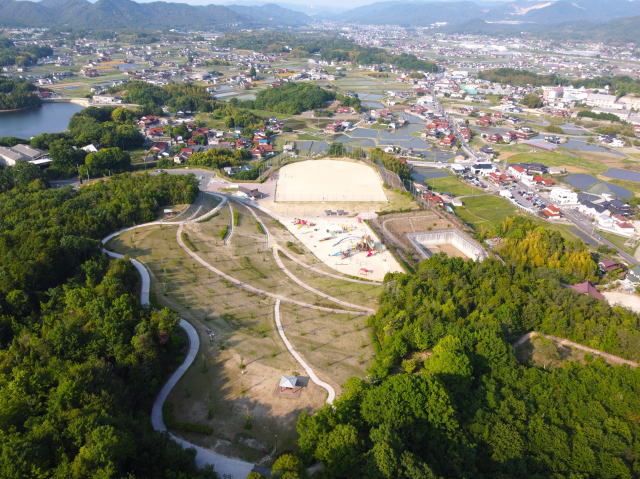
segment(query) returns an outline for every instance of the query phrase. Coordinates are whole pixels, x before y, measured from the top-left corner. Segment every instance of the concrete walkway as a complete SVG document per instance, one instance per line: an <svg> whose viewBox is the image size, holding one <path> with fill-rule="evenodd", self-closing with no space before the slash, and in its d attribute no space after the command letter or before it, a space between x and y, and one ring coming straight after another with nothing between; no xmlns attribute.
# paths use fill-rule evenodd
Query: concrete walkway
<svg viewBox="0 0 640 479"><path fill-rule="evenodd" d="M288 350L309 376L312 382L323 388L329 393L325 403L331 404L334 402L336 394L334 388L329 384L319 379L319 378L313 370L304 360L298 352L294 348L286 336L280 317L280 301L278 298L275 303L274 312L274 318L278 332L285 345Z"/></svg>
<svg viewBox="0 0 640 479"><path fill-rule="evenodd" d="M231 205L231 202L227 202L229 210L230 216L230 220L227 232L224 238L223 237L223 241L225 245L229 245L234 232L234 211Z"/></svg>
<svg viewBox="0 0 640 479"><path fill-rule="evenodd" d="M305 268L318 274L344 281L361 284L374 285L381 285L384 283L373 280L364 280L327 272L315 267L308 265L278 245L273 245L275 247L292 261ZM267 237L267 247L270 243L270 234L265 224L253 210L256 209L270 216L277 221L280 221L276 217L272 215L267 211L251 203L239 200L239 202L247 208L264 230Z"/></svg>
<svg viewBox="0 0 640 479"><path fill-rule="evenodd" d="M333 387L320 379L294 348L286 336L280 318L280 303L283 301L312 309L336 313L360 315L366 313L373 314L373 310L342 301L325 294L304 283L286 269L278 255L280 247L275 244L273 251L278 265L293 281L319 296L345 306L361 310L353 311L324 307L302 302L257 288L241 281L215 268L186 246L182 240L182 234L185 224L203 221L215 214L228 203L227 198L222 195L208 193L219 198L220 202L215 208L198 217L193 217L199 212L200 208L185 221L156 221L124 228L108 235L100 241L104 245L124 232L144 227L162 225L178 226L176 237L178 244L186 253L203 266L231 283L252 293L270 297L276 300L274 314L278 332L288 350L309 376L313 382L327 391L328 395L326 402L330 404L335 400L336 394ZM151 415L151 422L154 430L165 433L184 448L196 450L196 464L200 467L211 465L223 479L244 479L253 469L255 464L222 455L196 445L169 432L163 418L163 407L170 393L187 371L194 361L200 346L199 336L195 328L182 318L178 324L187 334L189 341L189 350L183 362L162 387L154 402ZM141 304L146 307L150 306L150 289L151 279L148 271L142 263L135 259L129 259L140 275L142 284L140 295ZM265 231L268 245L270 241L270 235L265 225L248 204L240 203L246 206ZM108 250L103 247L103 251L112 258L124 258L124 255ZM317 270L318 272L340 279L348 279ZM231 229L233 228L233 213L231 213ZM370 284L371 282L353 280Z"/></svg>
<svg viewBox="0 0 640 479"><path fill-rule="evenodd" d="M359 279L332 273L328 272L307 264L302 261L285 249L279 246L278 245L278 250L288 258L292 261L305 268L318 274L344 281L360 284L371 285L376 286L385 284L383 282L372 280L363 280Z"/></svg>
<svg viewBox="0 0 640 479"><path fill-rule="evenodd" d="M274 259L279 269L285 273L290 279L303 288L327 300L348 308L359 309L366 312L370 315L372 315L376 312L372 309L344 301L329 295L305 283L286 268L279 255L279 248L275 245L273 248L273 253Z"/></svg>
<svg viewBox="0 0 640 479"><path fill-rule="evenodd" d="M219 454L191 443L173 434L168 432L163 417L163 407L170 393L195 360L199 347L199 335L193 326L182 318L179 324L189 338L189 349L184 361L165 383L154 402L151 415L151 421L153 429L160 432L167 432L170 437L186 449L192 448L196 450L196 465L201 468L210 465L214 466L214 470L222 477L232 479L244 479L255 466L251 463Z"/></svg>
<svg viewBox="0 0 640 479"><path fill-rule="evenodd" d="M207 269L238 287L257 295L266 296L276 300L286 302L307 308L336 313L347 314L362 315L364 311L353 311L319 306L303 302L281 295L260 289L246 282L241 281L218 269L213 266L189 248L186 245L182 239L183 225L182 223L177 230L176 239L179 245L189 256Z"/></svg>
<svg viewBox="0 0 640 479"><path fill-rule="evenodd" d="M198 467L213 466L215 471L224 479L245 479L255 464L222 455L196 445L168 432L163 417L163 407L170 393L195 360L200 345L198 333L192 325L182 318L178 324L187 334L189 341L189 349L184 361L165 383L154 401L151 414L151 423L154 430L167 433L170 438L186 449L193 449L197 452L195 460ZM150 306L150 298L149 294L151 281L149 273L145 266L133 258L131 262L139 273L141 278L140 303L146 307ZM124 232L137 228L157 224L168 224L164 222L153 222L122 229L102 239L102 245ZM189 221L197 221L210 216L219 210L226 202L226 198L221 197L221 203L215 208L199 218L186 220ZM104 253L113 258L122 259L124 255L104 249Z"/></svg>

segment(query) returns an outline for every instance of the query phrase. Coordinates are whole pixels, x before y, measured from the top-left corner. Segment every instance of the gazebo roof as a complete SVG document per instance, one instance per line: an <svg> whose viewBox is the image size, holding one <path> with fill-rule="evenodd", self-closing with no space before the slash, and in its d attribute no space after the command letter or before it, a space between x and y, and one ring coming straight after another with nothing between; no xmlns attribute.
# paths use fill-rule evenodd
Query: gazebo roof
<svg viewBox="0 0 640 479"><path fill-rule="evenodd" d="M293 388L297 387L298 379L296 376L282 376L279 383L279 386L283 388Z"/></svg>

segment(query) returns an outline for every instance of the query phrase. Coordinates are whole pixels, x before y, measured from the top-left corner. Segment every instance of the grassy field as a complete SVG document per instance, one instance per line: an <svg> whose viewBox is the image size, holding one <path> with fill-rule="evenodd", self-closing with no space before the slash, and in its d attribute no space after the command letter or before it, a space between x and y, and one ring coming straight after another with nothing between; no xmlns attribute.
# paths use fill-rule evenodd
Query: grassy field
<svg viewBox="0 0 640 479"><path fill-rule="evenodd" d="M144 228L128 232L109 243L110 248L138 259L148 266L152 279L152 303L169 307L191 322L200 334L201 347L195 362L171 394L169 400L174 420L208 426L214 431L211 435L175 431L195 443L252 461L263 460L274 448L274 435L278 434L278 449L295 448L295 422L301 410L313 410L321 407L326 397L324 390L310 383L296 397L284 398L277 393L277 384L281 375L305 375L301 368L285 348L273 325L273 299L255 295L232 285L195 262L176 243L176 227L167 225ZM231 221L229 208L222 208L219 214L204 222L190 224L185 230L191 243L202 258L231 275L255 286L309 303L340 307L296 285L277 267L265 236L246 207L234 202L233 209L239 214L230 245L224 245L217 233ZM282 303L281 314L290 341L321 378L339 390L344 380L353 375L363 377L373 351L364 316L328 313ZM367 307L376 304L381 287L336 280L307 270L283 257L284 265L303 281L331 295ZM270 232L272 240L283 246L289 241L295 243L301 252L300 259L321 268L318 259L272 218L259 212ZM193 205L180 207L179 219L185 219L200 214L216 202L206 195ZM208 331L215 332L214 340L209 340Z"/></svg>
<svg viewBox="0 0 640 479"><path fill-rule="evenodd" d="M627 238L617 235L613 233L598 230L598 234L600 235L627 253L633 256L638 245L638 242L635 240L630 240Z"/></svg>
<svg viewBox="0 0 640 479"><path fill-rule="evenodd" d="M431 188L438 192L449 192L456 196L471 195L484 193L484 191L480 189L467 184L456 177L452 176L447 177L433 178L424 181L431 187Z"/></svg>
<svg viewBox="0 0 640 479"><path fill-rule="evenodd" d="M455 210L458 216L465 222L471 225L476 230L483 229L490 229L500 224L507 216L526 215L506 199L494 196L464 198L462 207L456 207Z"/></svg>
<svg viewBox="0 0 640 479"><path fill-rule="evenodd" d="M508 163L535 162L539 162L551 167L564 167L569 173L589 173L597 176L610 168L618 167L619 168L640 167L640 162L635 162L627 158L620 156L602 152L589 152L585 151L577 152L570 152L562 149L555 151L537 151L535 154L530 152L531 147L524 145L516 145L500 148L501 154L501 158L508 158Z"/></svg>

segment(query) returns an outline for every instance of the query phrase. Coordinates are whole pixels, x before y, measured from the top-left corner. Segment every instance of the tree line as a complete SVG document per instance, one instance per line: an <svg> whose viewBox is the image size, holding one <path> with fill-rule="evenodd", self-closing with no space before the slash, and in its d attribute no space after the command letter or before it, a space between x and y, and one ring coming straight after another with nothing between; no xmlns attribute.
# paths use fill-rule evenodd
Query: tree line
<svg viewBox="0 0 640 479"><path fill-rule="evenodd" d="M197 470L193 452L186 452L166 436L151 430L148 416L153 398L186 343L177 330L178 316L167 309L155 311L141 307L137 293L140 287L137 273L127 260L110 261L100 250L98 239L115 229L154 218L160 206L193 201L197 192L196 178L164 175L124 175L78 189L45 190L36 182L0 193L0 274L3 279L0 287L0 477L141 478L216 479L212 470Z"/></svg>
<svg viewBox="0 0 640 479"><path fill-rule="evenodd" d="M240 34L228 34L218 40L219 45L232 48L253 50L265 53L289 53L294 56L307 57L318 55L324 60L349 62L364 65L389 64L404 70L431 72L439 71L437 65L431 61L420 60L413 54L392 55L383 49L358 45L355 41L333 34L307 35L282 32L244 32Z"/></svg>
<svg viewBox="0 0 640 479"><path fill-rule="evenodd" d="M562 77L556 74L548 75L539 74L531 71L508 68L499 68L497 69L485 70L478 73L478 78L496 83L509 84L515 86L532 86L536 87L547 86L573 86L577 88L582 87L592 89L603 89L608 86L619 97L629 94L640 94L640 81L628 76L623 75L611 76L601 76L589 79L575 79Z"/></svg>
<svg viewBox="0 0 640 479"><path fill-rule="evenodd" d="M517 358L510 343L523 332L534 329L562 336L637 360L640 341L637 315L578 294L564 287L551 271L519 265L504 265L492 259L479 263L437 255L420 263L415 273L388 275L378 312L369 319L376 353L367 379L350 378L335 403L313 414L303 412L298 421L298 452L284 456L275 465L291 479L306 477L305 466L322 461L324 470L313 477L350 478L356 470L359 477L375 479L419 479L536 477L541 478L575 477L636 478L640 465L637 453L640 426L634 418L640 404L640 370L606 364L603 360L590 358L549 369Z"/></svg>
<svg viewBox="0 0 640 479"><path fill-rule="evenodd" d="M10 79L0 75L0 110L11 110L39 106L41 103L39 96L35 93L36 87L26 80Z"/></svg>
<svg viewBox="0 0 640 479"><path fill-rule="evenodd" d="M8 66L12 65L25 66L35 65L39 59L42 58L53 55L53 51L50 47L46 46L29 45L22 47L17 47L11 40L4 38L6 39L0 39L0 66Z"/></svg>

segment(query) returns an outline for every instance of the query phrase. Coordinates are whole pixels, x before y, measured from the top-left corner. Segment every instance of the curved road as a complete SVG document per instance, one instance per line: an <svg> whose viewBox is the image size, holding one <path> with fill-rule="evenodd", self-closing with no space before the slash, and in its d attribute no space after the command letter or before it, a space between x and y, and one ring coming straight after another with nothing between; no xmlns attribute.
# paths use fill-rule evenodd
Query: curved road
<svg viewBox="0 0 640 479"><path fill-rule="evenodd" d="M371 315L376 312L372 309L368 308L338 299L320 291L305 283L286 268L279 255L279 248L275 246L273 248L273 256L278 268L286 274L290 279L303 288L327 300L348 308L359 309Z"/></svg>

